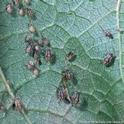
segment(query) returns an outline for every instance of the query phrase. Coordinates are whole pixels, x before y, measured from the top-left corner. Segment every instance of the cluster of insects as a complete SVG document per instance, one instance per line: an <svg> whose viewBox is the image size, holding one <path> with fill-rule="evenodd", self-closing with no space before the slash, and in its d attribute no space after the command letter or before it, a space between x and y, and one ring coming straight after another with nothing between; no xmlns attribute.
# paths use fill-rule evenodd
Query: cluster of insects
<svg viewBox="0 0 124 124"><path fill-rule="evenodd" d="M18 10L18 14L21 16L23 16L27 15L29 18L30 16L29 20L28 29L30 34L25 37L26 48L25 51L30 56L35 60L33 61L29 61L26 65L27 69L31 71L33 75L37 77L38 76L39 76L40 71L37 66L40 66L42 63L40 58L41 54L43 55L46 61L46 62L50 62L51 63L55 62L55 54L52 49L50 45L50 43L48 39L46 38L41 38L38 40L33 39L33 35L37 35L38 32L37 31L36 27L32 24L32 20L35 18L35 14L31 8L30 9L31 1L32 0L12 0L11 2L7 4L6 9L7 13L12 15L13 14L15 9Z"/></svg>
<svg viewBox="0 0 124 124"><path fill-rule="evenodd" d="M35 17L35 13L33 11L29 6L31 4L31 0L12 0L11 2L6 5L6 9L7 13L13 15L15 13L15 9L17 11L18 15L23 16L27 15L28 17L33 18Z"/></svg>
<svg viewBox="0 0 124 124"><path fill-rule="evenodd" d="M68 104L72 103L70 104L77 106L75 105L79 104L80 100L80 93L76 91L70 94L68 88L66 84L69 82L67 81L73 81L71 82L75 81L75 76L73 72L69 69L64 69L61 73L62 76L61 81L62 84L59 85L59 87L56 87L56 94L57 98L59 101L63 101ZM70 62L73 62L75 60L76 56L77 55L73 52L71 51L67 53L65 58Z"/></svg>
<svg viewBox="0 0 124 124"><path fill-rule="evenodd" d="M70 102L73 106L77 106L80 102L80 92L76 91L75 91L70 94L69 91L68 87L67 86L68 81L70 81L74 82L75 80L75 76L73 72L69 69L65 69L61 72L62 78L61 80L62 84L57 88L56 92L57 98L59 101L64 101L66 103L70 104ZM66 59L70 62L74 61L76 57L76 56L71 50L70 52L66 54Z"/></svg>
<svg viewBox="0 0 124 124"><path fill-rule="evenodd" d="M57 98L61 101L63 101L67 103L71 103L74 106L79 104L80 102L80 92L76 91L72 92L70 96L68 89L66 85L66 84L70 79L73 83L75 80L75 76L73 72L68 69L66 69L62 71L62 82L63 82L62 86L60 86L58 87L56 92L57 96ZM114 63L116 56L112 53L108 53L108 55L107 53L102 61L102 64L106 66L106 67L110 67L113 63L114 65ZM73 52L71 51L66 54L66 58L69 62L73 62L76 58L76 54ZM113 39L114 38L112 33L108 31L104 31L106 37L111 38L109 39Z"/></svg>
<svg viewBox="0 0 124 124"><path fill-rule="evenodd" d="M42 38L40 37L39 41L38 39L34 39L35 36L39 37L39 36L38 32L39 33L36 28L32 23L32 20L34 20L35 14L31 8L28 7L31 5L31 0L27 0L21 1L23 0L18 1L16 0L12 2L15 4L17 2L19 7L21 7L21 12L20 12L23 17L26 13L26 15L31 18L29 18L29 22L28 27L29 33L27 36L26 34L25 41L26 46L25 51L26 53L33 58L33 62L31 59L28 63L27 61L26 68L30 71L31 71L34 76L37 77L38 77L40 73L40 69L37 67L40 66L42 64L41 57L41 55L43 55L46 61L46 62L53 63L53 60L55 63L54 59L55 61L55 54L52 49L49 41L47 38ZM25 6L26 3L26 8Z"/></svg>
<svg viewBox="0 0 124 124"><path fill-rule="evenodd" d="M30 36L26 36L25 40L26 46L25 52L34 59L34 63L33 61L29 61L26 65L27 69L31 71L36 77L40 75L39 74L40 70L36 67L39 66L42 64L41 59L41 57L39 56L43 55L45 60L47 61L45 62L53 63L53 62L55 59L55 54L50 46L51 46L50 43L47 38L43 38L39 40L35 40Z"/></svg>
<svg viewBox="0 0 124 124"><path fill-rule="evenodd" d="M13 15L16 9L18 15L23 16L27 15L29 18L28 30L30 34L25 36L25 42L26 46L25 51L29 56L33 58L33 60L28 61L25 66L35 77L38 77L40 73L40 71L39 66L42 65L41 56L42 55L46 61L46 62L51 63L51 64L55 62L56 57L54 52L48 39L46 38L41 38L37 40L33 38L33 35L35 35L38 33L36 28L32 23L32 21L35 17L35 12L30 8L31 2L31 0L11 0L11 2L6 5L6 12L11 15ZM76 91L69 93L69 90L67 86L68 81L70 81L75 82L76 80L74 73L69 69L65 69L61 72L62 78L62 80L61 78L62 83L58 88L57 86L56 93L57 98L59 101L63 101L74 106L78 105L80 102L80 92ZM112 53L108 53L104 58L101 63L107 67L109 67L114 63L116 56ZM12 105L16 110L21 111L23 107L24 110L24 106L23 104L19 98L15 98L13 101L13 105ZM68 62L72 62L76 59L76 55L75 52L71 51L67 53L65 57ZM113 39L114 37L112 33L108 31L106 31L102 29L106 37ZM1 109L4 106L0 105Z"/></svg>
<svg viewBox="0 0 124 124"><path fill-rule="evenodd" d="M102 62L102 64L106 66L107 67L109 67L114 64L114 63L116 56L112 53L107 53L104 58ZM104 36L110 39L114 39L113 33L111 31L105 30L101 27L103 26L100 26L100 27L102 30L104 34ZM116 30L120 32L120 30L118 29Z"/></svg>
<svg viewBox="0 0 124 124"><path fill-rule="evenodd" d="M56 91L57 99L60 101L64 101L66 103L70 104L70 103L74 106L78 105L80 102L80 93L76 91L74 92L70 95L69 96L68 88L63 85L61 86L59 86Z"/></svg>

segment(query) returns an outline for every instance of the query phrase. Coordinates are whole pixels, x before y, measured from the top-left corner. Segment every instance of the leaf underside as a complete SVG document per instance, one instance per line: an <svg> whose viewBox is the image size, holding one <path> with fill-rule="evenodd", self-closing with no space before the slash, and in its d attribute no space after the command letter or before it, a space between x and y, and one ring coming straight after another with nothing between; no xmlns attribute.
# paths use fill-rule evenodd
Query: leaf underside
<svg viewBox="0 0 124 124"><path fill-rule="evenodd" d="M104 122L108 123L110 121L120 122L124 120L124 81L123 83L124 76L123 71L124 73L124 34L116 31L118 25L124 31L124 0L107 0L32 0L31 8L36 12L36 20L32 21L36 27L43 35L43 36L48 38L56 55L56 64L48 64L42 57L42 64L40 67L41 72L39 77L35 78L30 71L25 68L26 62L31 59L25 52L25 46L24 39L28 31L28 18L15 15L14 17L6 13L5 8L9 0L1 0L0 3L0 64L7 80L12 82L14 89L14 95L20 97L25 106L29 111L25 116L11 108L9 102L11 99L5 90L2 79L0 77L0 100L4 102L6 107L8 108L6 113L0 111L0 124L23 124L27 123L32 124L81 124L86 123ZM65 57L69 51L74 51L76 58L73 62L70 62L68 66L74 73L78 82L75 86L72 82L68 82L69 92L77 91L81 93L81 103L78 108L70 105L62 102L59 103L56 97L56 90L55 86L59 86L61 79L61 71L66 68ZM107 53L113 53L116 57L114 64L107 68L101 62ZM101 28L109 30L113 33L114 39L107 38ZM87 97L87 105L83 105L83 98ZM119 9L115 9L118 7L119 5Z"/></svg>

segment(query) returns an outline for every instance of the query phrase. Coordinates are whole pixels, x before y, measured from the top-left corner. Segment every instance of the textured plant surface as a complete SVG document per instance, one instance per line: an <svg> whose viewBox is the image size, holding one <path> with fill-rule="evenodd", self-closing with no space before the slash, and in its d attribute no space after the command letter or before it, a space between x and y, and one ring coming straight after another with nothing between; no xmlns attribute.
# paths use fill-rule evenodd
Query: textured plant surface
<svg viewBox="0 0 124 124"><path fill-rule="evenodd" d="M4 110L1 107L0 116L0 124L26 124L24 123L33 124L79 124L101 122L109 123L109 121L117 121L121 123L124 122L124 32L123 34L124 26L124 0L32 0L31 8L36 13L36 19L33 23L40 33L42 31L43 36L48 38L56 55L56 60L55 64L49 64L41 57L42 63L40 67L40 76L36 79L30 71L26 69L25 64L30 58L25 52L25 46L24 39L28 31L28 20L27 16L23 17L16 15L12 16L5 11L5 7L9 0L0 0L0 63L2 70L0 70L0 101L3 105ZM72 82L68 82L69 92L77 91L81 93L80 101L83 102L77 107L62 102L58 102L56 95L56 86L58 87L60 83L62 70L67 66L65 63L65 56L69 51L73 51L77 55L74 61L68 63L68 67L73 71L78 83L74 85ZM12 101L15 96L20 98L28 112L24 111L20 112L12 109ZM113 53L116 57L114 64L107 68L101 61L103 60L106 53ZM113 34L113 39L106 37L102 28L107 30L109 29ZM83 103L84 101L84 96L86 99L86 104ZM118 28L122 31L117 31Z"/></svg>

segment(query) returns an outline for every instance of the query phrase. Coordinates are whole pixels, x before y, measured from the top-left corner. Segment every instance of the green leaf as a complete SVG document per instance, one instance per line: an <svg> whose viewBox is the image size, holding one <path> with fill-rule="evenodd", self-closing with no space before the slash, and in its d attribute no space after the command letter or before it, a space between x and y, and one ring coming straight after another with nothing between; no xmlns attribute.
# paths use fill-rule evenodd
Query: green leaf
<svg viewBox="0 0 124 124"><path fill-rule="evenodd" d="M10 0L2 0L0 3L0 42L0 63L2 70L0 81L0 100L4 103L7 108L4 112L0 112L0 120L1 124L22 124L26 123L31 124L79 124L100 122L111 123L115 123L119 122L122 123L124 119L124 47L124 0L48 0L33 0L30 7L35 11L36 19L32 21L37 29L43 36L48 38L56 55L56 60L55 64L48 64L42 56L42 64L40 67L41 72L39 77L35 78L30 71L26 69L25 65L30 58L25 52L26 45L24 41L25 37L28 33L28 20L27 16L21 18L19 15L11 16L5 10L6 5ZM81 93L80 102L82 103L78 106L73 106L57 100L56 95L56 90L55 86L59 87L61 80L61 73L64 68L69 68L74 74L77 80L77 84L73 84L70 80L67 85L69 92L77 91ZM13 99L13 95L19 97L28 110L28 113L20 113L12 109L11 105ZM106 54L107 53L113 53L116 57L114 64L110 67L106 67L101 62ZM66 54L72 50L77 56L73 62L66 62L65 59ZM102 29L109 30L113 33L114 38L112 39L106 37ZM12 82L13 88L8 85L6 80L10 80ZM5 94L7 90L9 94ZM87 100L84 102L84 97ZM116 30L119 28L120 32Z"/></svg>

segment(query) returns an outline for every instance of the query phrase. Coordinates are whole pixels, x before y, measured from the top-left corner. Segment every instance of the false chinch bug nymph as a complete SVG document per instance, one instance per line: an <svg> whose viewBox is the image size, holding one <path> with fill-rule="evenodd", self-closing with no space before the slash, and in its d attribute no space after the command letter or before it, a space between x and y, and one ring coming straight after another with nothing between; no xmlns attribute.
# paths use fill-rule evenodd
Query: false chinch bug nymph
<svg viewBox="0 0 124 124"><path fill-rule="evenodd" d="M66 70L62 71L62 79L66 81L69 80L73 80L74 79L74 75L73 72L72 72L68 69L64 69Z"/></svg>
<svg viewBox="0 0 124 124"><path fill-rule="evenodd" d="M45 60L48 62L52 63L54 61L55 57L55 55L53 51L51 50L53 49L48 48L47 50L46 48L45 55Z"/></svg>
<svg viewBox="0 0 124 124"><path fill-rule="evenodd" d="M111 39L115 38L114 37L112 33L111 32L104 29L102 28L104 27L100 26L106 37L107 37Z"/></svg>
<svg viewBox="0 0 124 124"><path fill-rule="evenodd" d="M26 35L25 40L26 43L31 43L29 42L33 41L32 36L30 35Z"/></svg>
<svg viewBox="0 0 124 124"><path fill-rule="evenodd" d="M68 93L68 89L67 88L63 86L59 86L57 89L56 93L57 97L58 100L66 102L66 103L70 103L70 98Z"/></svg>
<svg viewBox="0 0 124 124"><path fill-rule="evenodd" d="M48 39L46 38L42 38L44 39L40 39L38 42L39 46L43 47L44 46L48 46L49 48L50 44L50 43Z"/></svg>
<svg viewBox="0 0 124 124"><path fill-rule="evenodd" d="M112 33L108 31L103 31L105 32L105 36L111 39L113 39L114 38Z"/></svg>
<svg viewBox="0 0 124 124"><path fill-rule="evenodd" d="M42 46L43 48L44 44L42 40L41 38L39 41L38 39L38 43L41 48Z"/></svg>
<svg viewBox="0 0 124 124"><path fill-rule="evenodd" d="M43 41L43 45L46 46L50 46L50 43L48 39L47 38L43 38L42 41Z"/></svg>
<svg viewBox="0 0 124 124"><path fill-rule="evenodd" d="M42 63L40 59L40 54L41 50L39 46L37 45L35 45L33 58L35 59L35 63L38 65L41 65Z"/></svg>
<svg viewBox="0 0 124 124"><path fill-rule="evenodd" d="M24 1L28 6L30 4L31 0L24 0Z"/></svg>
<svg viewBox="0 0 124 124"><path fill-rule="evenodd" d="M14 9L13 5L14 4L10 3L6 6L6 10L8 14L12 14L12 13Z"/></svg>
<svg viewBox="0 0 124 124"><path fill-rule="evenodd" d="M31 71L35 77L38 77L40 72L40 71L32 61L29 61L26 65L27 69Z"/></svg>
<svg viewBox="0 0 124 124"><path fill-rule="evenodd" d="M108 53L105 57L103 61L103 63L106 67L110 67L113 63L114 65L114 63L116 56L113 55L113 53Z"/></svg>
<svg viewBox="0 0 124 124"><path fill-rule="evenodd" d="M27 45L26 50L25 48L26 53L27 53L32 56L33 50L32 46L31 45Z"/></svg>
<svg viewBox="0 0 124 124"><path fill-rule="evenodd" d="M41 65L42 63L39 57L36 59L35 60L35 64L37 65Z"/></svg>
<svg viewBox="0 0 124 124"><path fill-rule="evenodd" d="M29 61L26 65L27 69L31 71L35 68L35 64L31 61Z"/></svg>
<svg viewBox="0 0 124 124"><path fill-rule="evenodd" d="M18 12L20 16L24 16L25 14L25 9L22 8L18 10Z"/></svg>
<svg viewBox="0 0 124 124"><path fill-rule="evenodd" d="M0 103L0 112L5 110L4 104L1 102Z"/></svg>
<svg viewBox="0 0 124 124"><path fill-rule="evenodd" d="M77 105L80 101L80 93L76 91L75 92L74 91L70 97L71 103L73 105Z"/></svg>
<svg viewBox="0 0 124 124"><path fill-rule="evenodd" d="M13 0L13 2L15 5L19 5L21 1L22 0Z"/></svg>
<svg viewBox="0 0 124 124"><path fill-rule="evenodd" d="M64 87L60 86L62 87L58 87L57 89L57 93L55 94L57 94L57 98L61 101L65 99L66 95L66 91Z"/></svg>
<svg viewBox="0 0 124 124"><path fill-rule="evenodd" d="M36 33L36 28L31 24L27 25L30 27L28 27L30 32L32 33Z"/></svg>
<svg viewBox="0 0 124 124"><path fill-rule="evenodd" d="M14 98L13 102L12 107L18 111L21 111L22 110L24 106L19 98Z"/></svg>
<svg viewBox="0 0 124 124"><path fill-rule="evenodd" d="M34 76L37 77L39 76L40 70L38 68L34 68L33 73Z"/></svg>
<svg viewBox="0 0 124 124"><path fill-rule="evenodd" d="M36 44L34 42L33 47L33 53L32 57L36 60L40 58L40 51L41 51L40 47Z"/></svg>
<svg viewBox="0 0 124 124"><path fill-rule="evenodd" d="M34 57L35 51L35 45L33 41L28 41L27 43L26 50L25 48L26 53L27 53L32 57Z"/></svg>
<svg viewBox="0 0 124 124"><path fill-rule="evenodd" d="M31 17L32 18L36 17L35 16L35 14L32 9L28 8L26 10L27 16Z"/></svg>
<svg viewBox="0 0 124 124"><path fill-rule="evenodd" d="M67 60L71 62L75 60L76 56L74 53L75 52L70 51L72 52L70 52L66 55L67 59Z"/></svg>
<svg viewBox="0 0 124 124"><path fill-rule="evenodd" d="M38 54L40 54L41 49L40 48L38 45L35 45L35 52Z"/></svg>
<svg viewBox="0 0 124 124"><path fill-rule="evenodd" d="M27 35L25 38L25 42L27 43L25 51L27 52L25 53L27 53L31 56L33 57L34 53L34 46L35 48L34 42L32 38L32 37Z"/></svg>

